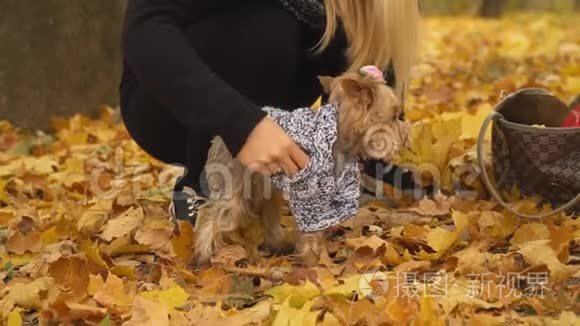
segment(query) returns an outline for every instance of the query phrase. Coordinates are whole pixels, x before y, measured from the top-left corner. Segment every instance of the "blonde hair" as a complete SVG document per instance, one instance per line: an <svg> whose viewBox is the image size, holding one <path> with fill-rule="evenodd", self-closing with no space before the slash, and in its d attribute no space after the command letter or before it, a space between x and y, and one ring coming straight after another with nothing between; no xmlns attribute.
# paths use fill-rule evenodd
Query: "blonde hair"
<svg viewBox="0 0 580 326"><path fill-rule="evenodd" d="M327 23L325 32L318 46L318 52L328 47L335 35L340 20L345 31L348 42L347 54L349 61L348 71L356 71L366 65L375 65L385 70L392 61L397 81L397 93L402 94L410 78L411 69L416 59L419 35L419 25L420 17L418 0L324 0L326 11Z"/></svg>

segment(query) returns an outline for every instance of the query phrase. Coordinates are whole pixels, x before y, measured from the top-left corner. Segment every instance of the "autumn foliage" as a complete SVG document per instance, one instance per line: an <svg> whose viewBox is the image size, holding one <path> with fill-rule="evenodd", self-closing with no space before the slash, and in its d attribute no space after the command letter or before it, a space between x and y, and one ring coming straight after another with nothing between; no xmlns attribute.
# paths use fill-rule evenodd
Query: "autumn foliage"
<svg viewBox="0 0 580 326"><path fill-rule="evenodd" d="M412 147L402 155L398 163L417 169L427 166L438 174L422 173L421 184L442 189L432 198L413 198L410 194L395 197L396 209L379 200L366 203L356 218L326 232L326 249L316 268L304 268L294 256L275 257L265 253L258 263L250 263L243 248L231 246L218 252L209 266L198 268L192 265L193 228L187 222L176 225L169 221L167 211L172 185L182 170L156 162L137 147L125 130L115 109L104 108L98 120L80 116L55 120L56 133L26 133L6 122L0 122L0 307L1 324L14 325L252 325L432 325L577 324L580 250L580 220L563 214L540 221L522 220L490 201L486 190L477 175L474 145L483 117L493 109L502 93L530 86L547 88L566 101L580 92L580 37L577 16L525 15L491 21L468 18L440 18L427 20L421 64L417 68L406 106L407 118L414 122ZM550 210L539 198L523 198L515 188L503 193L515 209L529 214ZM291 216L283 218L289 237L296 237Z"/></svg>

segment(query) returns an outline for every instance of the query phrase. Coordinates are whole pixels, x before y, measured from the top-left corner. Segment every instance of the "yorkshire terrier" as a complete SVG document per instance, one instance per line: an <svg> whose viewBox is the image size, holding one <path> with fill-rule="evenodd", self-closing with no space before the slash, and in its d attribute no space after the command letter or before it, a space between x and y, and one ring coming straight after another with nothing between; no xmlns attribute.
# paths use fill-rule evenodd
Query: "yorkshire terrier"
<svg viewBox="0 0 580 326"><path fill-rule="evenodd" d="M320 241L322 237L321 233L305 234L292 241L283 230L280 222L283 211L284 197L281 191L272 186L267 176L251 173L236 160L232 156L221 139L216 136L209 153L206 168L210 193L210 200L199 208L195 232L195 252L196 262L200 264L207 263L217 249L230 244L238 244L244 246L251 261L259 257L258 247L262 245L272 252L288 252L295 249L298 243L299 257L303 257L307 265L315 264L321 251ZM354 157L389 161L399 153L401 149L408 146L409 138L409 126L399 118L401 111L401 105L393 90L387 86L377 68L361 73L347 73L335 78L319 76L324 92L329 95L328 102L338 108L338 138L334 146L335 157Z"/></svg>

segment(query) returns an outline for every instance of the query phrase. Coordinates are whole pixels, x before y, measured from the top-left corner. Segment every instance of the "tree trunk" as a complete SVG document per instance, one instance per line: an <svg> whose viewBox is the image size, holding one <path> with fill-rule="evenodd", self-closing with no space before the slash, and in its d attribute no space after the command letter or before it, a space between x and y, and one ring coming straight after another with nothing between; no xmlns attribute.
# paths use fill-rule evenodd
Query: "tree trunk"
<svg viewBox="0 0 580 326"><path fill-rule="evenodd" d="M505 4L505 0L483 0L479 12L479 16L489 18L498 18L502 16L503 10Z"/></svg>
<svg viewBox="0 0 580 326"><path fill-rule="evenodd" d="M81 1L59 0L25 1L19 0L0 0L0 120L8 119L20 127L44 129L49 126L50 116L67 116L77 112L90 113L103 104L117 105L117 91L120 72L120 30L124 5L123 1L115 0Z"/></svg>

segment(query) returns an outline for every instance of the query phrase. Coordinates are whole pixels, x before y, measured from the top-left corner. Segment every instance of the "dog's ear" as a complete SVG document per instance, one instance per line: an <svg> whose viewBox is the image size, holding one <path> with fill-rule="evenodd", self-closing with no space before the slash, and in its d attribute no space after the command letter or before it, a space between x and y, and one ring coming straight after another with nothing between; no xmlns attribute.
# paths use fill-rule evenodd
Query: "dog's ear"
<svg viewBox="0 0 580 326"><path fill-rule="evenodd" d="M341 81L341 86L346 96L359 99L360 102L367 105L372 103L373 99L373 91L369 86L364 84L360 82L355 79L348 78Z"/></svg>
<svg viewBox="0 0 580 326"><path fill-rule="evenodd" d="M324 94L330 94L332 89L332 85L334 80L332 77L324 76L318 76L318 78L322 86Z"/></svg>

